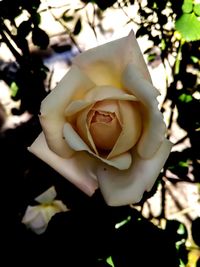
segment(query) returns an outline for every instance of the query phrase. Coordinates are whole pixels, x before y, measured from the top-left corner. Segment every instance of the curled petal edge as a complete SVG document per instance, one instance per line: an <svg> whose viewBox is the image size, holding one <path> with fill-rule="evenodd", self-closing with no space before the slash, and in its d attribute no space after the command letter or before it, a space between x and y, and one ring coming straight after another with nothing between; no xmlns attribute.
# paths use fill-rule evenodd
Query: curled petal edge
<svg viewBox="0 0 200 267"><path fill-rule="evenodd" d="M151 158L156 152L159 148L163 141L165 137L166 130L166 126L163 120L163 114L159 111L157 97L159 94L158 90L154 88L152 84L148 81L144 79L142 75L138 69L134 64L128 64L124 71L123 76L123 83L126 89L136 96L141 103L141 107L143 116L143 133L138 143L137 150L140 156L145 159Z"/></svg>
<svg viewBox="0 0 200 267"><path fill-rule="evenodd" d="M133 161L132 165L129 170L124 171L120 171L115 169L111 167L107 168L103 165L99 166L97 170L97 176L99 184L100 189L105 200L108 205L113 206L120 206L137 203L141 200L145 191L149 192L152 188L156 180L168 157L172 147L172 144L169 140L165 139L158 150L151 159L141 159L136 150L133 153Z"/></svg>

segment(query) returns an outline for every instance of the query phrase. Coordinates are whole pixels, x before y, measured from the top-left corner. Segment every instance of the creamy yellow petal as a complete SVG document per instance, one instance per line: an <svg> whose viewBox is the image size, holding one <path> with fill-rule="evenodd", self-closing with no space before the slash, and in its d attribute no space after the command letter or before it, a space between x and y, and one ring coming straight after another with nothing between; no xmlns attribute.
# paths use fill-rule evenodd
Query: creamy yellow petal
<svg viewBox="0 0 200 267"><path fill-rule="evenodd" d="M107 204L111 206L119 206L126 205L134 203L138 203L142 198L145 191L150 191L154 184L169 155L172 145L169 140L165 139L157 151L152 158L148 159L142 159L135 150L133 157L133 161L131 166L128 170L124 171L120 171L115 169L111 167L106 166L103 164L98 166L97 172L97 176L99 184L100 189Z"/></svg>
<svg viewBox="0 0 200 267"><path fill-rule="evenodd" d="M125 101L119 101L119 108L122 126L122 130L116 143L112 150L108 156L108 160L109 159L127 151L131 149L138 141L139 137L141 133L142 124L141 119L141 115L138 107L137 102Z"/></svg>
<svg viewBox="0 0 200 267"><path fill-rule="evenodd" d="M132 160L131 154L127 152L128 153L124 153L116 157L114 157L110 160L108 160L104 158L99 156L91 150L87 144L82 140L78 134L77 134L69 123L66 123L64 127L64 134L63 132L66 141L71 148L76 151L85 151L87 152L97 159L98 159L103 162L118 169L123 170L127 169L130 167Z"/></svg>
<svg viewBox="0 0 200 267"><path fill-rule="evenodd" d="M90 132L96 147L101 150L105 150L107 151L112 150L121 132L121 126L117 118L118 117L113 117L110 122L107 123L103 122L95 122L91 123L90 128L89 126Z"/></svg>
<svg viewBox="0 0 200 267"><path fill-rule="evenodd" d="M79 134L84 141L90 148L92 148L95 153L98 154L98 152L95 145L93 141L93 139L91 135L89 130L87 121L88 119L88 114L91 108L91 106L90 106L84 110L77 115L76 120L76 126L78 134Z"/></svg>
<svg viewBox="0 0 200 267"><path fill-rule="evenodd" d="M48 147L43 133L41 133L31 146L28 148L30 152L45 162L77 187L88 195L91 196L94 192L97 189L98 185L95 172L96 168L96 161L91 158L90 156L85 153L75 153L74 156L68 159L64 159L60 157L51 151Z"/></svg>
<svg viewBox="0 0 200 267"><path fill-rule="evenodd" d="M109 42L105 44L88 50L82 53L73 59L73 63L77 65L98 85L112 85L121 88L121 75L126 65L131 62L135 64L139 69L145 79L151 81L151 79L146 65L142 54L137 41L132 30L129 35L125 37Z"/></svg>
<svg viewBox="0 0 200 267"><path fill-rule="evenodd" d="M143 116L143 132L138 145L138 152L141 157L146 158L151 158L156 151L157 151L161 144L165 136L166 131L166 127L164 122L162 113L158 110L158 102L156 98L160 93L154 88L152 84L145 80L143 78L141 74L138 70L137 67L130 63L125 70L123 76L123 81L125 88L131 92L141 101L142 105L141 104Z"/></svg>
<svg viewBox="0 0 200 267"><path fill-rule="evenodd" d="M24 217L22 219L22 223L27 224L31 222L36 216L37 218L37 216L39 212L38 206L31 206L29 205L26 210Z"/></svg>
<svg viewBox="0 0 200 267"><path fill-rule="evenodd" d="M134 95L130 94L129 94L123 90L110 86L96 86L87 92L87 93L84 97L85 100L91 102L95 102L105 100L105 99L110 100L124 100L137 101L137 99Z"/></svg>
<svg viewBox="0 0 200 267"><path fill-rule="evenodd" d="M77 100L72 102L67 106L67 108L65 110L65 116L68 117L72 116L77 113L81 111L91 105L92 103L88 101L84 100Z"/></svg>
<svg viewBox="0 0 200 267"><path fill-rule="evenodd" d="M56 197L57 194L54 186L51 187L47 190L41 194L37 197L35 198L35 202L36 201L41 204L48 204L52 202Z"/></svg>
<svg viewBox="0 0 200 267"><path fill-rule="evenodd" d="M130 94L128 94L124 91L120 89L108 86L98 86L96 87L95 87L90 90L85 94L84 99L80 99L72 101L66 108L65 111L65 116L70 117L68 116L72 116L78 112L79 112L90 105L95 103L99 101L108 100L123 100L138 101L136 97Z"/></svg>
<svg viewBox="0 0 200 267"><path fill-rule="evenodd" d="M70 102L74 99L81 97L89 90L94 87L94 83L77 67L73 66L64 77L45 99L42 101L41 108L41 113L40 120L46 139L48 145L51 150L57 154L62 157L67 157L72 156L73 152L65 142L62 135L63 128L65 121L65 109Z"/></svg>

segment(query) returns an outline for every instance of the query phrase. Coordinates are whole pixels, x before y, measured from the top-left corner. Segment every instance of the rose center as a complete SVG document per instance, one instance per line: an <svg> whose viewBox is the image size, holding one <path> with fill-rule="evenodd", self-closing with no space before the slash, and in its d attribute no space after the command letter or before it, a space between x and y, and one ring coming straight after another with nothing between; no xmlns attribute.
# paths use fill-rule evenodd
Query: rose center
<svg viewBox="0 0 200 267"><path fill-rule="evenodd" d="M95 113L93 117L92 118L91 124L92 123L96 122L101 123L108 123L112 121L112 119L111 114L106 114L102 112L98 111L95 111Z"/></svg>
<svg viewBox="0 0 200 267"><path fill-rule="evenodd" d="M121 131L121 127L115 114L110 112L104 111L91 110L89 116L90 118L88 122L89 126L90 133L93 139L95 145L98 150L111 150L115 144L119 136Z"/></svg>

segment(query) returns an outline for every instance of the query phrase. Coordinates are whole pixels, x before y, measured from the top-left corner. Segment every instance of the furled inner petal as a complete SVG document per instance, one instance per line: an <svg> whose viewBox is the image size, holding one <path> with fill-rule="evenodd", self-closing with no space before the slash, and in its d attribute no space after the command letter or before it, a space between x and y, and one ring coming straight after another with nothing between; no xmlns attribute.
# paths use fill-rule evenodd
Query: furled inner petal
<svg viewBox="0 0 200 267"><path fill-rule="evenodd" d="M117 101L113 100L104 100L96 103L83 110L75 116L74 114L74 122L70 121L74 128L84 141L97 155L102 154L108 155L110 152L106 150L112 150L115 143L118 138L121 131L121 127L120 123L118 119L120 115L119 114L118 106ZM122 151L125 152L127 151Z"/></svg>
<svg viewBox="0 0 200 267"><path fill-rule="evenodd" d="M112 149L116 142L118 138L121 131L121 127L115 113L113 113L102 111L94 111L89 127L89 129L96 147L97 147L97 149L101 151L112 150Z"/></svg>
<svg viewBox="0 0 200 267"><path fill-rule="evenodd" d="M153 87L151 83L144 79L141 74L138 70L136 66L130 63L126 68L123 74L123 81L125 88L134 94L141 103L142 110L143 116L143 128L142 135L138 144L138 151L139 155L143 158L148 158L152 157L159 148L165 136L166 128L163 118L162 114L158 108L158 102L156 98L160 93Z"/></svg>
<svg viewBox="0 0 200 267"><path fill-rule="evenodd" d="M75 116L74 124L74 128L75 128L77 132L86 144L97 154L98 154L98 150L97 150L93 139L90 132L87 122L88 114L90 111L93 105L92 105L77 114L77 116Z"/></svg>
<svg viewBox="0 0 200 267"><path fill-rule="evenodd" d="M86 101L91 101L95 102L107 99L108 100L126 100L137 101L137 99L133 94L129 94L125 91L121 89L114 87L105 85L103 86L97 86L88 91L85 95L84 98Z"/></svg>
<svg viewBox="0 0 200 267"><path fill-rule="evenodd" d="M105 154L105 158L109 153L109 150L112 150L113 147L118 138L121 131L120 118L120 116L118 106L118 101L114 100L104 100L96 103L92 108L88 114L87 119L87 124L95 145L97 149L101 155Z"/></svg>
<svg viewBox="0 0 200 267"><path fill-rule="evenodd" d="M108 156L108 160L109 159L116 156L129 150L137 143L141 133L142 124L140 111L137 102L127 101L118 101L120 116L121 120L122 130L117 141L115 145Z"/></svg>
<svg viewBox="0 0 200 267"><path fill-rule="evenodd" d="M81 98L90 89L95 86L93 82L76 66L73 66L64 77L58 84L56 88L52 90L50 94L42 101L40 121L46 138L47 143L50 149L57 154L62 157L68 157L72 155L73 151L66 143L63 139L62 133L65 120L65 116L64 111L68 104L73 100Z"/></svg>
<svg viewBox="0 0 200 267"><path fill-rule="evenodd" d="M123 170L127 169L130 167L132 160L131 154L128 152L122 154L112 158L113 159L108 160L104 158L93 152L90 148L80 137L69 123L65 123L63 131L64 136L66 141L71 148L76 151L85 151L97 158L103 162L118 169Z"/></svg>

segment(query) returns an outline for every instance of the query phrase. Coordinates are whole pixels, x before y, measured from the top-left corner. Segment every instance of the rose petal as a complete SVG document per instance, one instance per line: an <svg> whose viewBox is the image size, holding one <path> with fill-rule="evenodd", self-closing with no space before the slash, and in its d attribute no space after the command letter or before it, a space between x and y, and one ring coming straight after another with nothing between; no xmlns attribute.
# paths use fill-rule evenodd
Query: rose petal
<svg viewBox="0 0 200 267"><path fill-rule="evenodd" d="M163 114L159 111L158 106L158 102L156 98L160 93L154 88L152 84L145 80L143 78L141 74L138 70L137 67L130 63L125 70L123 74L123 82L125 87L131 92L140 100L143 105L143 114L144 112L143 121L143 134L140 139L138 146L138 151L139 155L143 158L151 158L156 151L157 151L161 144L165 136L166 128L165 124L163 120Z"/></svg>
<svg viewBox="0 0 200 267"><path fill-rule="evenodd" d="M98 153L98 152L94 143L88 127L87 120L88 115L89 111L91 108L91 106L87 108L84 111L80 112L76 118L76 124L77 130L79 134L82 138L87 144L89 146L94 150L97 155Z"/></svg>
<svg viewBox="0 0 200 267"><path fill-rule="evenodd" d="M77 67L73 66L64 77L58 84L56 88L52 90L50 94L42 101L40 121L46 138L47 143L50 149L57 154L62 157L67 157L72 156L73 152L66 143L63 139L62 133L63 129L63 126L65 122L65 117L64 113L66 106L67 108L68 103L72 101L82 97L88 90L94 87L94 83Z"/></svg>
<svg viewBox="0 0 200 267"><path fill-rule="evenodd" d="M133 155L133 162L131 168L125 171L120 171L115 169L111 167L105 166L103 163L97 170L97 175L100 188L107 204L111 206L116 206L127 205L132 203L136 203L140 201L145 191L150 191L154 184L171 150L172 144L169 140L165 139L162 144L158 150L151 159L141 159L136 151Z"/></svg>
<svg viewBox="0 0 200 267"><path fill-rule="evenodd" d="M38 216L39 211L38 206L28 206L25 213L24 217L22 219L22 223L27 224L31 222L34 218Z"/></svg>
<svg viewBox="0 0 200 267"><path fill-rule="evenodd" d="M35 202L36 201L41 204L48 204L52 202L56 197L57 194L54 186L51 187L47 190L41 194L37 197L35 198Z"/></svg>
<svg viewBox="0 0 200 267"><path fill-rule="evenodd" d="M53 203L54 207L59 211L57 212L65 211L69 211L69 209L67 207L62 201L58 200L54 200Z"/></svg>
<svg viewBox="0 0 200 267"><path fill-rule="evenodd" d="M137 103L132 103L128 101L119 101L119 109L121 117L122 130L116 143L112 150L108 156L108 159L125 152L132 148L136 143L141 133L141 115L138 108Z"/></svg>
<svg viewBox="0 0 200 267"><path fill-rule="evenodd" d="M64 128L64 133L63 133L66 140L66 141L71 148L76 151L87 151L88 153L109 165L121 170L127 169L130 167L132 160L132 158L129 152L125 153L111 159L112 160L107 160L103 158L92 152L88 145L82 140L78 134L77 134L69 123L65 123Z"/></svg>
<svg viewBox="0 0 200 267"><path fill-rule="evenodd" d="M121 127L117 117L113 117L110 122L107 123L103 122L95 122L91 123L90 128L90 132L95 144L98 149L103 150L108 150L106 151L112 150L119 136L121 131Z"/></svg>
<svg viewBox="0 0 200 267"><path fill-rule="evenodd" d="M151 79L146 65L142 54L136 39L133 31L131 31L129 35L122 38L88 50L74 58L73 63L79 66L90 78L93 81L98 85L112 85L121 88L121 75L126 65L131 62L135 64L139 69L145 79L151 81Z"/></svg>
<svg viewBox="0 0 200 267"><path fill-rule="evenodd" d="M123 90L110 86L97 86L88 91L84 98L85 98L86 101L93 102L93 103L99 101L106 100L123 100L138 101L136 97L131 94L128 94Z"/></svg>
<svg viewBox="0 0 200 267"><path fill-rule="evenodd" d="M85 100L77 100L72 102L67 106L67 108L65 110L65 116L68 117L72 116L77 113L81 111L86 108L92 104L93 103Z"/></svg>
<svg viewBox="0 0 200 267"><path fill-rule="evenodd" d="M65 116L68 117L72 116L98 101L109 100L123 100L138 101L136 97L132 95L125 93L125 91L113 87L107 86L97 86L88 91L84 97L84 99L77 100L73 101L66 107L65 112Z"/></svg>
<svg viewBox="0 0 200 267"><path fill-rule="evenodd" d="M59 173L72 183L81 190L90 196L92 195L98 186L96 179L95 171L96 167L96 162L90 157L86 154L81 152L76 154L72 157L68 159L64 159L60 157L51 151L48 147L43 133L41 133L32 145L27 149L39 158L45 162Z"/></svg>

